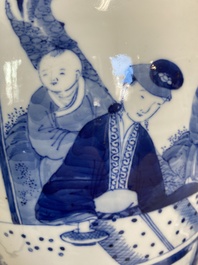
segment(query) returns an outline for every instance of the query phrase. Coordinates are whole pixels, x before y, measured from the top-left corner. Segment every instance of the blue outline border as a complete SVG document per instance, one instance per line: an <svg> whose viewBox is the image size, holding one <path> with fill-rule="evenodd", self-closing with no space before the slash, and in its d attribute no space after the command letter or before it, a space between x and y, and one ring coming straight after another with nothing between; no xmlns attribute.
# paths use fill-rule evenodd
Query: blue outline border
<svg viewBox="0 0 198 265"><path fill-rule="evenodd" d="M0 126L1 124L0 133L0 162L1 170L5 187L6 193L11 214L12 222L15 224L21 224L19 214L18 216L17 206L14 197L13 190L8 169L9 166L6 161L7 161L5 151L3 145L4 140L3 125L2 108L0 102Z"/></svg>

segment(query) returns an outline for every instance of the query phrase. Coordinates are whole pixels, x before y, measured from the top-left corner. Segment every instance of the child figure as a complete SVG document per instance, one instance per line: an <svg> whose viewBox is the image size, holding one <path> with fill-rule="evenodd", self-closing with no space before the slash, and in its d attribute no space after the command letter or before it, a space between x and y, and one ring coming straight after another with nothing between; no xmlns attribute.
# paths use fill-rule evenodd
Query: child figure
<svg viewBox="0 0 198 265"><path fill-rule="evenodd" d="M28 112L28 119L29 137L32 145L36 152L41 156L40 175L42 185L46 183L51 175L57 170L62 163L68 151L81 128L88 122L101 115L107 113L108 107L112 104L113 100L108 91L101 87L96 83L82 77L82 66L80 60L76 54L69 50L54 50L42 58L38 69L40 79L43 85L33 95L30 101Z"/></svg>
<svg viewBox="0 0 198 265"><path fill-rule="evenodd" d="M171 100L172 90L179 89L183 83L183 75L179 67L172 62L164 59L160 59L150 64L133 65L131 77L122 90L123 95L121 104L116 103L111 106L108 113L86 124L79 133L61 166L45 185L35 208L37 219L41 222L49 224L77 224L78 228L74 231L63 233L62 239L73 244L87 244L100 241L109 235L104 231L92 230L92 222L96 219L113 219L115 215L121 217L129 216L135 213L147 213L175 203L191 195L197 191L198 185L186 184L169 195L166 194L163 178L154 144L149 134L141 124L155 115L165 104Z"/></svg>

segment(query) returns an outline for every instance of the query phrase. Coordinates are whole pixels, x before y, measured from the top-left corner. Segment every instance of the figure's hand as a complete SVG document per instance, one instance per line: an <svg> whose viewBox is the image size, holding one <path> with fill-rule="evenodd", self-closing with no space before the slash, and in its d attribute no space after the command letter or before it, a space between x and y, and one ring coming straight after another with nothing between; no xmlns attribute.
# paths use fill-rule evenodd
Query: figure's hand
<svg viewBox="0 0 198 265"><path fill-rule="evenodd" d="M195 177L188 177L185 182L185 184L196 183L198 182L198 176L197 178Z"/></svg>
<svg viewBox="0 0 198 265"><path fill-rule="evenodd" d="M118 189L120 190L108 191L106 192L94 200L96 208L96 211L106 213L113 213L120 212L124 210L130 206L136 206L138 205L137 194L136 192L125 189Z"/></svg>
<svg viewBox="0 0 198 265"><path fill-rule="evenodd" d="M188 184L194 182L192 178L190 177L188 177L185 182L185 184Z"/></svg>
<svg viewBox="0 0 198 265"><path fill-rule="evenodd" d="M97 219L95 218L92 219L90 219L86 221L83 221L78 224L78 232L84 233L86 232L90 232L94 230L90 228L91 224Z"/></svg>

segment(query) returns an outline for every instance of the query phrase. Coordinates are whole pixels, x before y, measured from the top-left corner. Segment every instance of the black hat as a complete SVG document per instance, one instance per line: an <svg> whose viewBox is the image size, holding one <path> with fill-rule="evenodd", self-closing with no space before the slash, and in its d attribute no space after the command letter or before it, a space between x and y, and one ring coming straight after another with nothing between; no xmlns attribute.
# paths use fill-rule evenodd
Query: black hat
<svg viewBox="0 0 198 265"><path fill-rule="evenodd" d="M179 89L182 85L184 80L183 75L181 71L177 65L172 62L168 60L162 59L160 59L155 61L150 64L142 64L134 65L132 66L133 70L133 75L135 78L140 84L143 87L150 93L156 96L162 97L166 98L170 100L171 98L171 90Z"/></svg>

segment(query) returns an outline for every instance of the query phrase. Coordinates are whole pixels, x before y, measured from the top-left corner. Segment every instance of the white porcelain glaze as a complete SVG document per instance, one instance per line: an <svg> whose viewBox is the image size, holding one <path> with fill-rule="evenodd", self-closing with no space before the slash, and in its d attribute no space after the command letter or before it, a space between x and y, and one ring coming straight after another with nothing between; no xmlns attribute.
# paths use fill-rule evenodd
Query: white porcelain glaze
<svg viewBox="0 0 198 265"><path fill-rule="evenodd" d="M36 0L16 1L12 0L0 1L0 58L1 128L2 139L1 156L2 173L0 179L0 264L5 265L51 265L104 264L113 265L160 264L197 265L196 255L198 231L198 190L193 192L186 198L160 207L160 201L156 202L156 209L144 211L139 202L141 195L128 187L126 183L131 181L127 175L124 189L120 180L115 183L113 173L109 174L109 190L102 194L93 196L96 212L85 211L81 215L77 210L78 218L72 215L53 219L40 217L46 211L37 202L41 193L40 202L43 203L43 185L57 178L52 176L57 169L69 166L62 156L56 158L56 152L52 150L50 155L43 155L44 149L48 149L44 135L39 144L32 133L33 104L35 92L49 81L52 86L49 93L51 100L59 108L54 111L57 121L69 114L70 118L69 123L75 128L66 143L67 154L77 136L77 132L89 121L108 112L109 105L122 100L125 111L121 112L125 127L118 125L108 127L110 147L106 146L110 153L113 145L111 130L120 128L119 136L127 148L124 135L130 139L130 130L134 132L130 152L134 158L136 153L138 129L142 126L152 141L160 164L167 197L181 187L198 182L196 128L196 92L198 81L197 71L198 67L198 29L197 22L198 4L196 0L187 1L167 0L129 0L52 0L51 7L46 15L40 11L39 16L43 15L50 25L52 13L59 25L49 32L47 24L43 26L37 16L30 19L31 8L26 4L30 4L37 10ZM30 33L20 25L17 30L11 22L24 23L40 30L45 38L57 36L59 26L63 31L63 37L68 36L76 42L83 68L81 77L81 67L75 62L71 62L74 73L71 78L76 78L79 90L76 98L71 95L75 102L71 107L65 108L69 94L54 93L52 76L57 74L60 69L54 68L57 58L61 61L61 71L67 69L65 61L68 57L55 57L48 54L48 60L38 71L39 60L29 58L35 53L30 51L36 42L36 34ZM182 72L181 88L172 92L172 99L168 101L169 97L157 95L146 88L142 95L130 86L130 66L146 64L148 67L160 59L173 62ZM9 141L10 134L24 113L27 114L29 123L24 123L29 146L36 150L31 161L26 149L17 147L10 150L10 146L17 146L23 142L20 137ZM89 233L90 224L94 224L93 231L98 230L104 232L98 238L74 241L72 232L76 236L76 229L84 233ZM97 115L92 117L88 108L84 116L82 107L82 118L76 118L75 110L82 106L81 101L87 94L92 110L98 109ZM172 73L167 71L157 72L161 81L171 86L174 82ZM130 103L136 97L136 102L133 101L131 108L135 105L139 120L130 113ZM47 44L46 49L53 50L64 48L55 39L56 49ZM39 45L35 54L47 54ZM64 200L58 197L60 205L69 198L65 195ZM141 83L133 67L133 76ZM142 97L147 97L146 104L141 103ZM115 121L116 115L110 117L110 123ZM36 110L37 119L43 114ZM148 111L147 119L140 118ZM133 157L126 170L129 172ZM49 80L45 82L46 69ZM85 57L91 66L83 62ZM84 198L79 200L83 208ZM47 208L51 208L51 204L47 201ZM133 213L127 210L134 207ZM96 124L97 131L102 128ZM60 190L65 183L61 181ZM50 214L56 210L52 207ZM84 159L81 153L79 160ZM92 167L91 161L87 170ZM71 88L75 82L71 81ZM63 125L58 124L56 129ZM75 119L79 121L72 124ZM13 153L19 151L20 155ZM70 59L74 60L75 54ZM73 167L78 168L78 163ZM46 5L51 1L47 0Z"/></svg>

